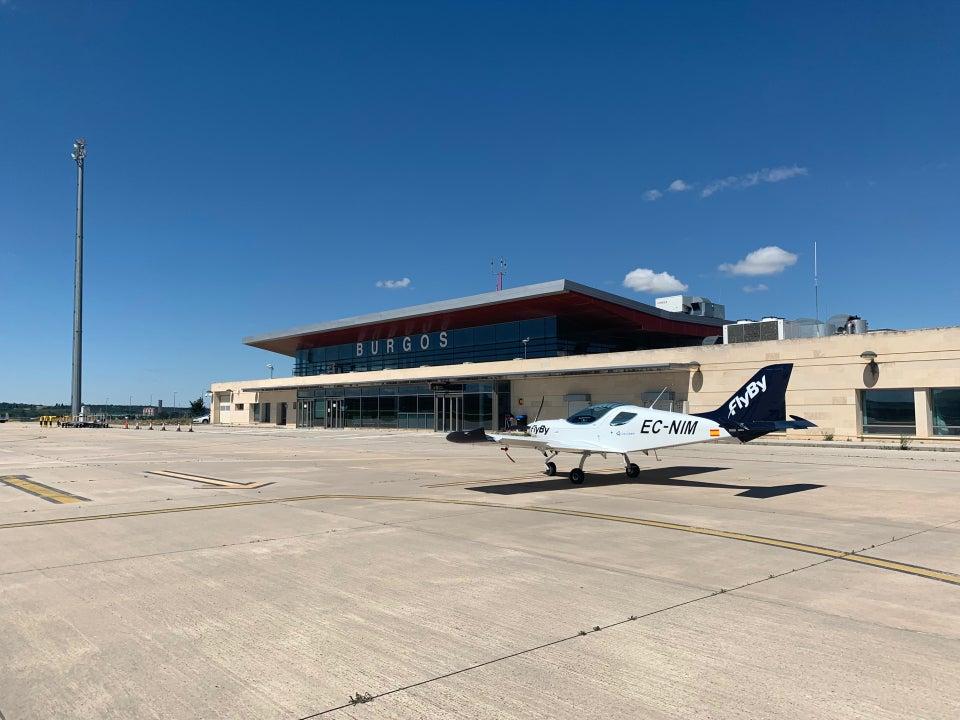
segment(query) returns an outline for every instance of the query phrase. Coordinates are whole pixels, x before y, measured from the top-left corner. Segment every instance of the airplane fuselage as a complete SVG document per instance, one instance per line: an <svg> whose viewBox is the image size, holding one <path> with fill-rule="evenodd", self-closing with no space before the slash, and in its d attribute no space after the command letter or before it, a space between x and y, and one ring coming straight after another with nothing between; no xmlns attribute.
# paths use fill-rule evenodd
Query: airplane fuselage
<svg viewBox="0 0 960 720"><path fill-rule="evenodd" d="M594 447L600 452L626 453L695 443L731 437L717 422L702 417L653 409L632 405L620 405L592 422L583 424L573 423L566 419L538 421L528 427L528 434L532 437L546 442L554 448L584 449Z"/></svg>

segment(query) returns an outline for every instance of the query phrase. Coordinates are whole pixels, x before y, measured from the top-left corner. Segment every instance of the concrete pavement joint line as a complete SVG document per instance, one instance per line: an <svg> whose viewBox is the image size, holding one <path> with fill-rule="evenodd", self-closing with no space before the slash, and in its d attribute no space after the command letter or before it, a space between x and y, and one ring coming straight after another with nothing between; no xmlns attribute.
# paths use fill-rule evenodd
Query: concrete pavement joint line
<svg viewBox="0 0 960 720"><path fill-rule="evenodd" d="M760 544L842 560L940 581L960 586L960 575L935 569L858 554L854 551L844 551L773 538L662 521L553 507L533 506L518 506L477 501L409 496L391 496L348 494L319 494L317 495L297 496L178 507L61 518L0 524L0 530L78 522L154 515L201 510L221 509L292 502L345 499L393 502L417 502L460 505L546 513L653 527Z"/></svg>
<svg viewBox="0 0 960 720"><path fill-rule="evenodd" d="M684 501L675 499L665 499L661 496L647 491L629 492L624 494L598 493L604 497L615 498L626 498L634 500L641 500L646 503L653 503L678 506L682 508L704 508L717 509L717 505ZM781 516L830 521L837 519L821 513L795 511L787 511L780 509L766 509L762 507L736 508L720 506L724 509L741 511L747 513L758 513ZM897 529L911 529L913 525L883 521L878 521L872 518L854 518L860 521L868 522L873 525ZM951 521L944 525L932 526L928 529L939 529L951 524L956 521ZM567 501L557 501L558 504Z"/></svg>
<svg viewBox="0 0 960 720"><path fill-rule="evenodd" d="M20 490L55 504L68 504L84 502L89 502L88 498L73 494L45 484L30 480L27 475L1 475L0 483Z"/></svg>
<svg viewBox="0 0 960 720"><path fill-rule="evenodd" d="M736 591L830 562L834 558L827 558L742 584L728 589L724 588L639 615L632 615L625 619L594 627L590 630L580 630L576 634L563 637L456 670L380 693L370 695L369 701L406 691L517 657L525 655L599 632L676 609L718 596ZM341 705L325 709L315 713L298 718L298 720L309 720L354 706L353 701Z"/></svg>
<svg viewBox="0 0 960 720"><path fill-rule="evenodd" d="M907 467L864 465L857 464L856 469L863 468L897 471L908 470L922 472L939 472L960 473L960 469L946 468L918 468L913 466ZM719 460L730 460L730 456L712 456L699 454L691 455L664 453L664 457L674 457L692 459ZM793 460L789 459L790 464L849 469L853 466L836 463L825 463ZM744 457L736 458L745 462L778 463L784 462L787 458L775 459L768 459ZM860 460L861 456L842 456ZM914 458L904 458L903 462L910 462ZM886 458L867 457L861 459L884 459Z"/></svg>
<svg viewBox="0 0 960 720"><path fill-rule="evenodd" d="M602 514L559 508L541 508L531 505L530 510L593 518L652 527L657 527L778 547L867 565L942 581L960 586L960 575L944 571L857 554L860 551L843 551L773 538L679 524L668 522ZM936 528L929 528L895 539L898 540Z"/></svg>
<svg viewBox="0 0 960 720"><path fill-rule="evenodd" d="M27 568L19 570L0 572L0 577L25 574L38 572L43 573L54 570L59 570L118 562L166 557L177 555L253 545L316 537L334 533L343 533L367 529L378 526L373 523L367 523L356 527L334 528L315 532L266 538L259 538L235 542L204 546L198 546L145 554L124 556L57 565Z"/></svg>

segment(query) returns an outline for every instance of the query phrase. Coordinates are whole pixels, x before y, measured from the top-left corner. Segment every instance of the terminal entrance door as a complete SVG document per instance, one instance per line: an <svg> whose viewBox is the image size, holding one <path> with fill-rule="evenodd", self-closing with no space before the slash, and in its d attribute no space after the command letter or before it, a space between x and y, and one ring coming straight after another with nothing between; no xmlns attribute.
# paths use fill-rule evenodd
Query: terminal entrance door
<svg viewBox="0 0 960 720"><path fill-rule="evenodd" d="M435 394L434 430L438 432L451 432L461 430L463 425L463 395L453 395Z"/></svg>
<svg viewBox="0 0 960 720"><path fill-rule="evenodd" d="M297 427L312 427L313 405L313 401L305 400L301 400L298 404Z"/></svg>
<svg viewBox="0 0 960 720"><path fill-rule="evenodd" d="M344 427L344 398L327 398L323 401L317 402L325 402L325 420L324 427L331 429L338 429Z"/></svg>

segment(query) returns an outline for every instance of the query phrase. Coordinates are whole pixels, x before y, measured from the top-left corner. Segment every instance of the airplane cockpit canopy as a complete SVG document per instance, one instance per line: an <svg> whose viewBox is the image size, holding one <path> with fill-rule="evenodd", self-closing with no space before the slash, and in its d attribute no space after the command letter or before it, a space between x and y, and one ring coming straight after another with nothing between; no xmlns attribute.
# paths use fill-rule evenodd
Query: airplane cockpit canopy
<svg viewBox="0 0 960 720"><path fill-rule="evenodd" d="M603 403L590 406L581 410L568 418L567 421L572 424L590 424L603 417L613 409L625 405L625 403Z"/></svg>

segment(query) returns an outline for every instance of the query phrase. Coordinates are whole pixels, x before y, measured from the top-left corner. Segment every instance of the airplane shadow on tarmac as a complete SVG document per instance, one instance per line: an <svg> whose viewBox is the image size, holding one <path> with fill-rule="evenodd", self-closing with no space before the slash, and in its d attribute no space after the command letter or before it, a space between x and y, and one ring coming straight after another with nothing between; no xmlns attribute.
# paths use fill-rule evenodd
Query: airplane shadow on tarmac
<svg viewBox="0 0 960 720"><path fill-rule="evenodd" d="M635 485L666 486L710 488L743 490L737 496L759 499L766 499L824 487L818 484L800 483L775 486L761 486L718 483L680 479L681 477L725 470L729 468L715 467L671 466L642 470L638 478L629 478L624 474L604 474L600 475L587 473L586 482L581 486L572 485L565 475L557 476L549 479L470 487L466 489L484 493L504 495L572 489L578 487L597 487L617 485Z"/></svg>

